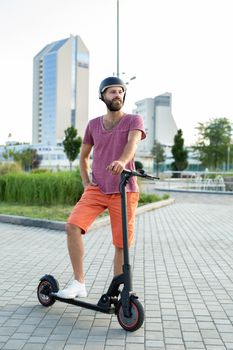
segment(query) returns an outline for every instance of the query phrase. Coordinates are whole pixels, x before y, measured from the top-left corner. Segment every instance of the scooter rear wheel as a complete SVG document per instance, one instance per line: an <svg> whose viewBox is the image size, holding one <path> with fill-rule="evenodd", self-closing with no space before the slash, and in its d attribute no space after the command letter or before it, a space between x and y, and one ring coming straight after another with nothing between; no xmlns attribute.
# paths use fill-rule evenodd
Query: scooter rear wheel
<svg viewBox="0 0 233 350"><path fill-rule="evenodd" d="M122 328L126 330L131 332L135 331L141 327L143 323L144 319L144 310L142 305L137 299L133 299L131 300L130 301L130 306L131 310L130 313L130 317L126 317L123 312L122 302L120 299L118 306L117 315L118 321Z"/></svg>
<svg viewBox="0 0 233 350"><path fill-rule="evenodd" d="M51 294L52 292L56 292L59 290L59 286L58 282L53 276L49 275L45 275L45 276L41 278L40 282L37 289L37 296L39 301L42 305L46 307L50 306L54 304L56 300L55 299Z"/></svg>

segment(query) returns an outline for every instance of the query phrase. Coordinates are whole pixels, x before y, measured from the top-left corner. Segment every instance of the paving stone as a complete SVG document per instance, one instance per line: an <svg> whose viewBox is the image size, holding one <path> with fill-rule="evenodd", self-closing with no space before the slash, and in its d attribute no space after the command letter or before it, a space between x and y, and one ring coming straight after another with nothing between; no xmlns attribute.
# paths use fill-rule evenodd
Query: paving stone
<svg viewBox="0 0 233 350"><path fill-rule="evenodd" d="M124 331L120 326L115 315L109 315L57 302L49 308L42 307L37 300L36 291L39 280L46 272L54 275L59 281L61 288L72 280L72 270L66 248L66 236L64 232L37 227L22 226L0 223L0 254L1 258L0 271L0 349L45 350L85 350L89 349L112 350L139 350L144 349L155 350L233 350L233 311L232 307L233 291L232 269L233 263L233 238L232 234L233 220L232 212L233 196L193 194L173 194L175 198L174 204L158 209L143 212L136 217L135 228L135 242L130 251L133 274L133 286L145 310L145 322L139 330L133 333ZM112 262L114 251L111 241L110 227L106 225L89 232L84 238L86 248L85 253L86 282L90 301L97 302L101 294L105 292L112 280L113 267ZM51 249L55 243L56 249Z"/></svg>
<svg viewBox="0 0 233 350"><path fill-rule="evenodd" d="M15 339L11 339L7 341L2 348L3 349L13 350L16 349L22 349L23 345L24 347L25 341L26 340Z"/></svg>
<svg viewBox="0 0 233 350"><path fill-rule="evenodd" d="M36 344L31 343L27 344L27 343L23 346L22 350L42 350L44 346L44 344L40 344L36 343Z"/></svg>

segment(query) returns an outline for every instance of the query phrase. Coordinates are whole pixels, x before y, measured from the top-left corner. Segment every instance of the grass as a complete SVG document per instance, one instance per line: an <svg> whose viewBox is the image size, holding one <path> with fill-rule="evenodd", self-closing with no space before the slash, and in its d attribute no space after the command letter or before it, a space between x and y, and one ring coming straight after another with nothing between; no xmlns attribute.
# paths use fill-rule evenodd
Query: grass
<svg viewBox="0 0 233 350"><path fill-rule="evenodd" d="M41 206L31 205L33 206L25 205L21 205L5 203L0 203L0 214L10 215L23 216L33 218L44 219L58 221L66 221L68 216L72 210L73 206L55 205L57 206Z"/></svg>
<svg viewBox="0 0 233 350"><path fill-rule="evenodd" d="M52 220L55 221L66 221L74 205L53 205L49 206L29 205L25 205L14 203L8 203L0 202L0 214L8 215L23 216L32 218ZM146 195L141 192L139 206L147 204L153 202L155 202L169 198L169 195L157 196L159 195ZM107 213L106 211L101 215L106 215Z"/></svg>

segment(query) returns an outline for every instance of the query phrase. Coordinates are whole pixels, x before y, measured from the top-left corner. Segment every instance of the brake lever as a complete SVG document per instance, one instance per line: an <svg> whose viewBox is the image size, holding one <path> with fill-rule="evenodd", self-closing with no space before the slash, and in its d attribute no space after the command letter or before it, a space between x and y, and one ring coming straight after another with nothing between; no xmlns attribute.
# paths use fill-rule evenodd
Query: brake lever
<svg viewBox="0 0 233 350"><path fill-rule="evenodd" d="M146 173L146 178L156 180L160 180L160 177L156 177L151 175L147 175Z"/></svg>
<svg viewBox="0 0 233 350"><path fill-rule="evenodd" d="M142 177L150 179L155 179L159 180L161 178L157 177L144 173L146 172L142 169L141 169L137 172L142 175Z"/></svg>

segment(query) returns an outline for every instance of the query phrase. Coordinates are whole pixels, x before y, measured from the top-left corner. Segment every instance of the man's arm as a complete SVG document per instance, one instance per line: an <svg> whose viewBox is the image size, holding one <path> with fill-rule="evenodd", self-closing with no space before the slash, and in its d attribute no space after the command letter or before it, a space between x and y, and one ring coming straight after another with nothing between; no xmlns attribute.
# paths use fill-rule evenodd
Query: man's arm
<svg viewBox="0 0 233 350"><path fill-rule="evenodd" d="M108 170L114 175L120 174L125 168L126 164L133 159L134 156L136 151L137 145L137 144L141 139L141 133L143 133L139 130L132 130L131 132L130 130L128 137L128 141L124 148L124 149L119 159L113 161L107 166L107 170Z"/></svg>
<svg viewBox="0 0 233 350"><path fill-rule="evenodd" d="M91 182L89 176L89 162L91 151L93 146L89 144L82 144L80 155L80 171L84 188L89 185L91 184Z"/></svg>

